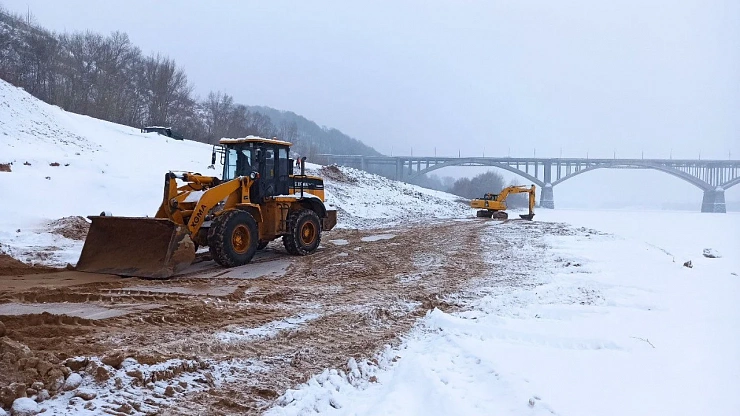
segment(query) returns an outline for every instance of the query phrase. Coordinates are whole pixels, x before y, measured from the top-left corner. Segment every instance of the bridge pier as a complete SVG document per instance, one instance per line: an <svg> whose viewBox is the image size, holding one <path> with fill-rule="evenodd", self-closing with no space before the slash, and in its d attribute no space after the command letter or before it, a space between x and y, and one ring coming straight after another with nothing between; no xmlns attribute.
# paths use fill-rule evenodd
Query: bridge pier
<svg viewBox="0 0 740 416"><path fill-rule="evenodd" d="M726 213L725 196L724 188L718 187L710 190L705 190L704 193L702 203L701 212L722 213Z"/></svg>
<svg viewBox="0 0 740 416"><path fill-rule="evenodd" d="M540 208L554 209L554 198L553 187L551 183L546 183L544 187L542 187L541 191Z"/></svg>

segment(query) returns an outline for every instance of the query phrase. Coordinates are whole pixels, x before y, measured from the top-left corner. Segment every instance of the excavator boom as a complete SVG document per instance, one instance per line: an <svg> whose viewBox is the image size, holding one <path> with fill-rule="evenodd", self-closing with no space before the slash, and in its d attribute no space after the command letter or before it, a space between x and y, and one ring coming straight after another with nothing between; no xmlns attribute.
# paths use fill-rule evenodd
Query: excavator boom
<svg viewBox="0 0 740 416"><path fill-rule="evenodd" d="M477 213L478 217L501 219L507 219L509 215L504 212L507 208L506 199L510 194L525 193L529 194L528 206L529 210L528 214L521 214L520 218L527 220L532 220L534 216L535 196L536 186L531 184L531 187L521 186L510 186L505 188L498 194L487 194L481 199L475 199L471 200L471 207L480 209Z"/></svg>

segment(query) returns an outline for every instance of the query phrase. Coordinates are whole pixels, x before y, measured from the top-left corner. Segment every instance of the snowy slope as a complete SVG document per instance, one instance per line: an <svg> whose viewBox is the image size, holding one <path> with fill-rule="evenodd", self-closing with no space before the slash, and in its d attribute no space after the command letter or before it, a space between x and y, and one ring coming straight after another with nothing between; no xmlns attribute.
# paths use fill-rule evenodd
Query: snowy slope
<svg viewBox="0 0 740 416"><path fill-rule="evenodd" d="M338 207L339 228L372 228L433 219L454 218L469 218L474 212L460 197L450 194L395 181L360 170L345 167L309 165L306 173L325 177L327 201Z"/></svg>
<svg viewBox="0 0 740 416"><path fill-rule="evenodd" d="M139 129L115 124L67 112L38 100L22 90L0 80L0 164L11 163L11 172L0 172L0 194L9 199L0 208L0 249L22 260L54 265L74 264L81 249L81 243L44 232L47 221L69 216L96 215L105 210L121 216L152 216L161 202L165 173L170 170L193 171L208 175L221 176L221 165L209 170L212 146L197 142L173 140L154 133L142 134ZM390 180L343 167L337 181L326 178L328 201L339 209L338 228L381 226L409 219L444 218L469 215L468 209L453 196ZM42 259L35 255L40 250L52 253ZM317 173L321 166L310 165L309 173Z"/></svg>
<svg viewBox="0 0 740 416"><path fill-rule="evenodd" d="M4 207L18 215L14 221L38 218L57 218L61 216L96 214L106 209L121 215L152 215L160 202L164 175L167 170L193 170L204 173L213 172L206 169L210 162L211 147L205 144L189 141L176 141L154 133L143 134L137 129L66 112L57 107L39 101L22 90L0 80L0 163L13 163L11 172L0 175L0 189L3 195L10 195L16 200L24 202L14 207ZM53 163L60 163L58 167L49 166Z"/></svg>

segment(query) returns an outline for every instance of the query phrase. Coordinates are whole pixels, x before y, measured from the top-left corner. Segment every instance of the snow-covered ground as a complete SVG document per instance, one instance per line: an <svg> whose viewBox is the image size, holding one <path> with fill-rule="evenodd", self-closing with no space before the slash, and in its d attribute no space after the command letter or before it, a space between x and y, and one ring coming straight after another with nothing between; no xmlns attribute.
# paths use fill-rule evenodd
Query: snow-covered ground
<svg viewBox="0 0 740 416"><path fill-rule="evenodd" d="M449 302L460 306L457 311L432 310L396 348L389 348L375 357L348 357L348 368L328 369L282 396L270 414L424 414L697 415L732 415L740 413L740 353L740 215L672 212L537 210L534 228L521 221L491 222L480 244L500 248L489 252L490 273ZM135 129L64 112L0 81L0 164L11 163L12 172L0 172L0 194L6 199L0 209L0 249L20 258L61 265L75 262L82 244L48 232L47 222L64 216L96 214L106 209L118 215L151 216L160 202L165 171L188 170L219 175L221 169L209 170L211 149L208 145L141 133ZM339 209L339 228L361 228L402 225L432 219L474 217L474 212L449 195L391 181L353 169L328 170L310 165L309 173L325 173L328 200ZM275 328L268 326L253 329L231 328L223 336L251 338ZM312 316L300 316L275 325L286 329ZM394 240L394 234L379 232L372 240ZM705 248L722 255L719 259L703 257ZM52 255L39 259L29 253L42 251ZM64 395L57 404L63 405L70 399Z"/></svg>
<svg viewBox="0 0 740 416"><path fill-rule="evenodd" d="M554 235L522 237L528 228L493 223L481 243L492 245L505 240L515 244L508 249L488 254L492 274L483 277L481 285L455 301L463 305L463 312L447 313L437 309L429 313L407 337L400 348L386 350L370 361L350 360L346 369L329 369L281 397L269 414L411 415L546 414L573 415L734 415L740 412L740 309L737 305L740 298L740 215L610 211L538 211L538 221L566 221L577 225ZM713 248L724 257L711 259L702 256L704 248ZM501 285L500 280L514 277L518 282ZM595 233L592 228L616 233ZM682 266L691 259L693 268Z"/></svg>
<svg viewBox="0 0 740 416"><path fill-rule="evenodd" d="M346 167L329 167L322 169L317 165L311 165L307 172L325 178L327 200L338 208L339 228L361 229L392 226L400 224L434 219L455 218L465 218L470 216L471 210L465 201L454 195L392 180L360 170Z"/></svg>

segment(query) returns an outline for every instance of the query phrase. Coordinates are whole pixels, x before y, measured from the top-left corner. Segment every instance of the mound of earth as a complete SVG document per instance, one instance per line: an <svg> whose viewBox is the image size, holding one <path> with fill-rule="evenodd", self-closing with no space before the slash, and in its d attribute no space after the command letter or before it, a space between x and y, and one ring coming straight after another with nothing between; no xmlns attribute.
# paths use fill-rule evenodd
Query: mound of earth
<svg viewBox="0 0 740 416"><path fill-rule="evenodd" d="M90 223L84 218L80 216L71 216L69 217L65 217L52 221L47 224L49 228L49 232L74 240L83 240L86 238L90 225Z"/></svg>
<svg viewBox="0 0 740 416"><path fill-rule="evenodd" d="M341 182L356 183L357 179L349 176L344 173L337 165L327 165L329 166L324 166L319 169L319 173L321 177L327 178L334 181Z"/></svg>
<svg viewBox="0 0 740 416"><path fill-rule="evenodd" d="M21 275L43 273L56 270L52 268L40 266L32 266L19 261L8 255L0 252L0 276L4 276Z"/></svg>

